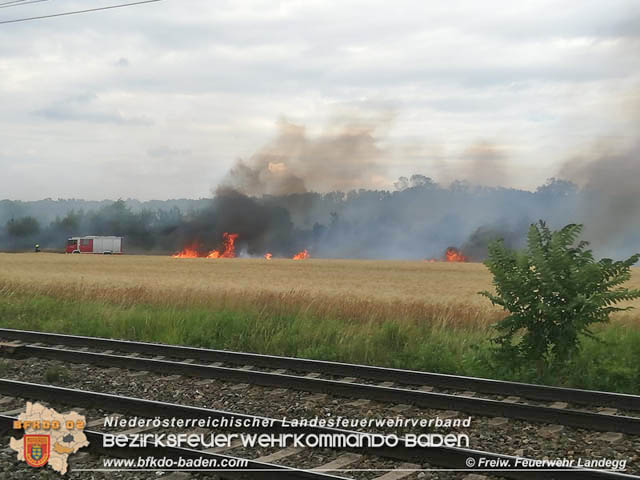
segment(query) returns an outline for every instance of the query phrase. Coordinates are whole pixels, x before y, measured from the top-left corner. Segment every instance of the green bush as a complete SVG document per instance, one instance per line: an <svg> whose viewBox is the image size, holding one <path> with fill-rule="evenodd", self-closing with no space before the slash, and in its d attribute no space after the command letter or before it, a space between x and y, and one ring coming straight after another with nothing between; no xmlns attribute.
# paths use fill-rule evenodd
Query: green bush
<svg viewBox="0 0 640 480"><path fill-rule="evenodd" d="M485 263L493 275L496 294L485 291L479 293L508 311L509 315L495 325L497 331L495 355L502 365L517 369L535 366L539 378L543 378L551 366L564 366L578 352L582 336L594 337L591 324L608 322L611 313L630 309L613 306L618 303L640 297L640 290L631 290L620 286L630 278L630 268L640 257L638 253L623 261L615 261L606 258L596 261L584 240L576 244L583 225L570 224L558 231L551 231L542 220L529 228L526 250L516 251L506 248L501 240L489 245L489 257Z"/></svg>

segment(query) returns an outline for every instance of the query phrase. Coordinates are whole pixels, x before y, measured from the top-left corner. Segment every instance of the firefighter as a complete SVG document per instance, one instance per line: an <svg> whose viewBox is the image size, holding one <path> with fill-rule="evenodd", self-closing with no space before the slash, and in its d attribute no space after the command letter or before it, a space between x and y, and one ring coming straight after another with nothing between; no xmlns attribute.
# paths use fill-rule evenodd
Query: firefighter
<svg viewBox="0 0 640 480"><path fill-rule="evenodd" d="M40 245L36 243L34 248L36 253L39 252L40 252Z"/></svg>

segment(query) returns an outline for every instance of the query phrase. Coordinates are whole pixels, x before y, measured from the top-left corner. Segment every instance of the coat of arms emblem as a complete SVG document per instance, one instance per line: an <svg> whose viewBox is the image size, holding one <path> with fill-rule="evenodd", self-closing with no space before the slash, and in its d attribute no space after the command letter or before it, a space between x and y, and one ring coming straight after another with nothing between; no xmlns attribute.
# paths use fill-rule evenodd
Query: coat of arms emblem
<svg viewBox="0 0 640 480"><path fill-rule="evenodd" d="M50 435L43 435L25 434L23 438L24 444L24 457L27 464L33 467L41 467L47 464L50 456Z"/></svg>

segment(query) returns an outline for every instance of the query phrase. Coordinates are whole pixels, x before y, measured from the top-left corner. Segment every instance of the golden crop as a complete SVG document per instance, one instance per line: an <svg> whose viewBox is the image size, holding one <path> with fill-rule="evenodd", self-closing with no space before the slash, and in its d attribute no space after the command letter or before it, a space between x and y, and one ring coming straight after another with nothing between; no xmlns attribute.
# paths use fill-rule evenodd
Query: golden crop
<svg viewBox="0 0 640 480"><path fill-rule="evenodd" d="M297 261L286 259L179 259L161 256L126 255L118 256L49 254L45 253L0 254L0 295L9 295L14 292L39 293L70 299L89 299L121 304L151 303L175 307L194 305L210 308L257 309L271 313L306 313L332 316L352 321L396 319L439 322L444 326L460 326L482 328L504 315L498 308L492 307L487 299L478 295L478 291L491 288L491 275L483 264L409 261L332 260L316 259ZM635 269L636 274L628 286L640 288L640 269ZM634 305L640 308L640 300Z"/></svg>

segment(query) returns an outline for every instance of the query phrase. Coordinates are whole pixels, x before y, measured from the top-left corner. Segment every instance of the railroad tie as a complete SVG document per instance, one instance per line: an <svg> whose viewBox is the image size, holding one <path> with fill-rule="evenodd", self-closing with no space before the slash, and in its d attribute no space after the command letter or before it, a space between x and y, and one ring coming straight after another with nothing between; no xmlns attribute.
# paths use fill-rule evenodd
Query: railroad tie
<svg viewBox="0 0 640 480"><path fill-rule="evenodd" d="M1 412L0 414L6 416L11 416L17 414L24 413L25 411L25 407L22 407L8 411Z"/></svg>
<svg viewBox="0 0 640 480"><path fill-rule="evenodd" d="M78 452L68 459L71 464L81 464L85 463L90 460L91 456L88 452Z"/></svg>
<svg viewBox="0 0 640 480"><path fill-rule="evenodd" d="M323 401L327 399L327 394L321 393L316 393L318 394L313 394L305 398L304 400L313 402L318 401Z"/></svg>
<svg viewBox="0 0 640 480"><path fill-rule="evenodd" d="M412 407L411 405L405 404L397 404L389 409L395 413L403 413L411 409Z"/></svg>
<svg viewBox="0 0 640 480"><path fill-rule="evenodd" d="M287 448L280 450L268 455L260 457L254 460L257 462L268 463L272 463L282 459L296 454L304 450L304 447L287 447Z"/></svg>
<svg viewBox="0 0 640 480"><path fill-rule="evenodd" d="M202 379L204 380L197 381L195 384L199 386L203 386L208 385L214 383L214 380L212 379Z"/></svg>
<svg viewBox="0 0 640 480"><path fill-rule="evenodd" d="M447 410L437 415L439 418L444 419L450 419L455 418L459 416L459 412L454 410Z"/></svg>
<svg viewBox="0 0 640 480"><path fill-rule="evenodd" d="M185 472L174 472L162 477L163 480L186 480L192 477L191 476L190 474Z"/></svg>
<svg viewBox="0 0 640 480"><path fill-rule="evenodd" d="M604 407L598 409L598 413L606 415L616 415L618 411L616 408L612 408Z"/></svg>
<svg viewBox="0 0 640 480"><path fill-rule="evenodd" d="M77 413L79 415L85 416L86 418L86 412L87 412L85 408L72 408L74 409L63 412L63 415L67 415L73 412Z"/></svg>
<svg viewBox="0 0 640 480"><path fill-rule="evenodd" d="M278 389L268 390L266 393L267 395L272 396L278 396L286 394L288 391L289 393L289 389L283 388L276 388Z"/></svg>
<svg viewBox="0 0 640 480"><path fill-rule="evenodd" d="M351 402L345 404L347 405L357 407L369 406L371 404L371 400L367 399L361 399Z"/></svg>
<svg viewBox="0 0 640 480"><path fill-rule="evenodd" d="M488 424L495 427L497 426L501 426L509 423L508 419L503 417L493 417L488 420Z"/></svg>
<svg viewBox="0 0 640 480"><path fill-rule="evenodd" d="M246 383L238 383L240 384L236 384L229 387L229 389L234 391L239 390L245 389L249 387L250 385Z"/></svg>
<svg viewBox="0 0 640 480"><path fill-rule="evenodd" d="M565 429L563 425L557 425L553 424L553 425L546 426L538 429L538 434L543 438L552 438Z"/></svg>
<svg viewBox="0 0 640 480"><path fill-rule="evenodd" d="M374 478L374 480L399 480L406 477L414 474L416 469L417 470L421 469L421 466L417 464L408 463L404 463L399 466L398 470L388 472L379 477Z"/></svg>
<svg viewBox="0 0 640 480"><path fill-rule="evenodd" d="M615 443L622 440L625 436L621 433L617 432L607 432L602 435L598 437L598 440L605 441L611 443Z"/></svg>
<svg viewBox="0 0 640 480"><path fill-rule="evenodd" d="M110 414L98 419L90 420L92 421L87 422L87 427L92 428L103 426L106 417L112 417L121 418L121 416L117 414Z"/></svg>
<svg viewBox="0 0 640 480"><path fill-rule="evenodd" d="M136 427L127 430L116 432L116 434L121 435L129 435L141 433L150 431L156 429L153 427Z"/></svg>
<svg viewBox="0 0 640 480"><path fill-rule="evenodd" d="M219 453L236 448L242 446L242 441L240 438L236 438L227 446L214 447L204 450L204 452L209 453Z"/></svg>
<svg viewBox="0 0 640 480"><path fill-rule="evenodd" d="M346 466L350 465L359 461L363 457L360 454L348 453L341 455L332 461L318 467L313 468L312 470L325 471L337 470L341 469Z"/></svg>

